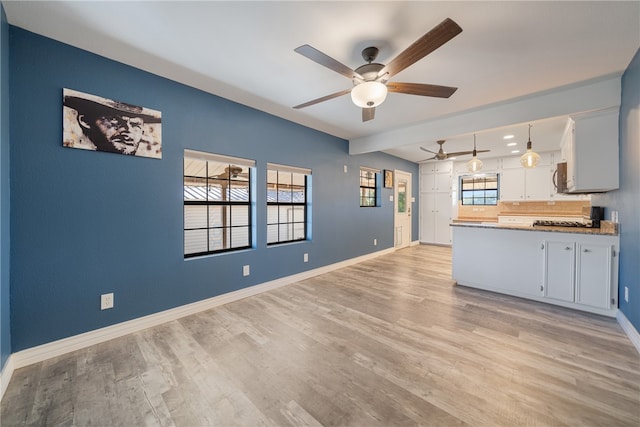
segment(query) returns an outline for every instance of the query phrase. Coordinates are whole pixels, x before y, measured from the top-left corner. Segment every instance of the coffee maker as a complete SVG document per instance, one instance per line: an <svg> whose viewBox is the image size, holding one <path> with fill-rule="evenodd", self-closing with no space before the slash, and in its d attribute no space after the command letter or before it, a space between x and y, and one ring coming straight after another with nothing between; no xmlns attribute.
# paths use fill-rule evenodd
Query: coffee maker
<svg viewBox="0 0 640 427"><path fill-rule="evenodd" d="M591 206L590 211L590 219L592 223L592 227L595 228L600 228L600 221L604 219L604 207L598 206Z"/></svg>

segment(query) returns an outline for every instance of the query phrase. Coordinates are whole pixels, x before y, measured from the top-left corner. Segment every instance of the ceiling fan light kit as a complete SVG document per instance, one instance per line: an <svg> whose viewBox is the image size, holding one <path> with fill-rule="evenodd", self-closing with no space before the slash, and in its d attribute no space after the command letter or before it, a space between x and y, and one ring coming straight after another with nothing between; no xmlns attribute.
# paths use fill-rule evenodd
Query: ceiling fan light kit
<svg viewBox="0 0 640 427"><path fill-rule="evenodd" d="M378 106L383 103L386 98L388 90L386 85L380 82L374 81L366 81L355 85L351 91L351 98L355 105L362 108L373 108Z"/></svg>
<svg viewBox="0 0 640 427"><path fill-rule="evenodd" d="M432 97L448 98L458 89L453 87L416 83L403 83L395 82L387 84L389 79L443 45L462 32L462 28L448 17L421 37L386 65L373 63L378 53L378 48L373 46L365 48L362 52L362 56L367 63L354 70L309 45L303 45L293 50L319 64L354 81L353 88L333 93L292 107L298 109L308 107L346 94L350 92L352 100L358 107L362 108L362 118L363 122L371 120L375 117L375 107L380 105L386 98L387 92L392 92Z"/></svg>
<svg viewBox="0 0 640 427"><path fill-rule="evenodd" d="M531 129L532 125L529 124L529 138L527 144L527 151L521 156L520 161L521 165L526 168L535 168L539 162L540 158L539 154L532 150L532 144L530 135L531 133Z"/></svg>

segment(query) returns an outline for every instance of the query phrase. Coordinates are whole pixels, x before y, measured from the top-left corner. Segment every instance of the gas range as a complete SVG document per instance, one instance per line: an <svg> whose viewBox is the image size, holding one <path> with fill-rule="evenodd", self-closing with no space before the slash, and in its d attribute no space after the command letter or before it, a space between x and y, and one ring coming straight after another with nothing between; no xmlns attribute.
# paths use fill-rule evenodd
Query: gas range
<svg viewBox="0 0 640 427"><path fill-rule="evenodd" d="M547 226L570 227L574 227L591 228L592 226L591 221L587 222L578 221L558 220L536 220L533 222L533 226Z"/></svg>

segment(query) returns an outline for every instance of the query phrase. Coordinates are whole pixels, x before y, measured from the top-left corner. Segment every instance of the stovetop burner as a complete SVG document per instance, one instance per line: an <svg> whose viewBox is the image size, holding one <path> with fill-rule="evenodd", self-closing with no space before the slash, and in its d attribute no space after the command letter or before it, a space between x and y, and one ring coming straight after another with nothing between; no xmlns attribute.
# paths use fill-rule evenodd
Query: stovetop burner
<svg viewBox="0 0 640 427"><path fill-rule="evenodd" d="M578 221L556 220L537 220L533 222L533 226L550 226L571 227L588 227L588 224Z"/></svg>

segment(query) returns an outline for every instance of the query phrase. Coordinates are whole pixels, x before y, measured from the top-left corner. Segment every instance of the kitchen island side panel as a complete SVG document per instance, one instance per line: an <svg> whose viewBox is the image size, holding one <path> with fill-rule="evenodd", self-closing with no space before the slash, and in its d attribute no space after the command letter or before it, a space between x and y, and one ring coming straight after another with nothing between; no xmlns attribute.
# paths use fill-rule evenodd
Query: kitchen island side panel
<svg viewBox="0 0 640 427"><path fill-rule="evenodd" d="M471 286L494 291L508 291L519 296L533 296L540 295L540 288L543 278L543 252L540 247L539 239L534 233L493 228L453 227L452 261L453 271L453 279L461 285Z"/></svg>

